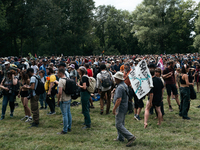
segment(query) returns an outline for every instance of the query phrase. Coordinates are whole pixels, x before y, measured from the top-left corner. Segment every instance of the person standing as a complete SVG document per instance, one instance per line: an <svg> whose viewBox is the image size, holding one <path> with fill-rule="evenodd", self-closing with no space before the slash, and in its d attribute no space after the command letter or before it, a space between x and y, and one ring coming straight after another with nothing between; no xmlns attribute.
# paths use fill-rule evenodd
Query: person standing
<svg viewBox="0 0 200 150"><path fill-rule="evenodd" d="M101 72L97 74L97 84L98 92L101 96L100 97L100 108L101 106L100 114L102 115L104 111L104 100L106 93L107 95L107 103L106 114L109 114L111 101L111 92L112 84L108 85L108 87L106 87L104 86L104 82L108 82L112 83L112 74L106 70L106 66L104 63L100 65Z"/></svg>
<svg viewBox="0 0 200 150"><path fill-rule="evenodd" d="M186 65L182 67L180 78L180 84L181 82L180 88L180 92L181 102L179 116L181 116L183 119L190 120L189 116L188 118L188 113L190 105L190 90L189 86L191 85L192 87L194 84L189 82L188 74L187 74L189 71L189 66Z"/></svg>
<svg viewBox="0 0 200 150"><path fill-rule="evenodd" d="M52 115L56 114L55 109L55 96L54 94L57 94L55 93L53 94L53 89L55 83L54 83L56 80L56 76L53 74L54 72L52 68L46 68L47 74L48 75L47 79L45 83L45 89L47 93L46 100L47 104L49 105L50 111L48 114L48 115Z"/></svg>
<svg viewBox="0 0 200 150"><path fill-rule="evenodd" d="M36 75L39 69L37 65L36 66L36 61L33 61L31 67L32 68L34 69L34 75Z"/></svg>
<svg viewBox="0 0 200 150"><path fill-rule="evenodd" d="M136 137L126 129L124 125L125 121L125 116L127 112L128 108L128 97L127 93L128 91L128 87L124 82L123 73L119 72L118 72L114 75L115 81L118 86L115 91L114 98L114 104L113 113L115 116L115 124L118 132L118 136L116 140L115 138L115 141L124 141L124 139L125 137L128 141L129 142L125 145L128 147L130 147L132 143L136 140Z"/></svg>
<svg viewBox="0 0 200 150"><path fill-rule="evenodd" d="M71 99L71 95L64 94L66 93L62 91L66 90L65 89L66 85L66 81L65 70L63 69L59 69L58 72L58 76L60 79L58 85L59 89L58 94L58 105L60 105L61 113L62 111L63 121L63 126L64 124L63 130L59 133L57 134L65 134L71 131L72 120L72 116L70 110Z"/></svg>
<svg viewBox="0 0 200 150"><path fill-rule="evenodd" d="M13 75L15 75L15 71L13 70L11 70L6 72L7 73L6 76L8 76L4 78L1 83L0 88L2 88L4 90L3 93L2 111L1 119L0 120L3 120L5 117L6 108L9 101L10 111L10 117L13 117L14 109L14 103L16 95L15 96L14 86L16 86L18 81L18 79Z"/></svg>
<svg viewBox="0 0 200 150"><path fill-rule="evenodd" d="M42 66L40 66L39 70L44 70L45 74L45 78L47 75L46 69L47 65L47 61L48 60L44 59L41 61L43 62Z"/></svg>
<svg viewBox="0 0 200 150"><path fill-rule="evenodd" d="M40 104L41 105L40 110L45 109L47 109L46 95L46 92L45 92L39 96L39 100ZM44 85L45 85L46 79L45 75L44 77L45 73L44 70L40 70L39 73L39 77Z"/></svg>
<svg viewBox="0 0 200 150"><path fill-rule="evenodd" d="M32 68L28 68L27 71L27 73L30 79L30 84L29 86L25 85L23 85L24 90L25 89L29 89L31 93L31 97L30 99L31 105L31 109L33 116L33 124L32 122L31 127L38 127L39 123L39 110L38 106L39 96L38 94L37 96L35 91L38 84L38 81L34 75L34 69Z"/></svg>
<svg viewBox="0 0 200 150"><path fill-rule="evenodd" d="M157 112L158 116L158 125L161 125L162 117L161 109L160 108L162 100L162 91L164 87L163 83L162 83L161 79L155 76L155 70L150 70L150 72L152 76L153 83L153 87L150 91L149 93L149 97L146 105L144 119L144 128L147 128L148 124L147 123L149 116L149 112L152 106L154 106Z"/></svg>
<svg viewBox="0 0 200 150"><path fill-rule="evenodd" d="M25 122L31 122L32 120L31 112L28 106L28 100L27 98L29 94L27 89L23 89L23 85L28 85L30 84L30 80L28 76L25 71L22 71L21 76L22 81L21 82L21 86L18 96L19 99L21 95L21 100L24 107L25 115L26 116L21 119L22 122L25 118Z"/></svg>
<svg viewBox="0 0 200 150"><path fill-rule="evenodd" d="M166 83L167 95L167 99L169 107L169 110L172 111L173 111L173 109L171 105L170 96L171 98L171 92L172 92L174 96L175 94L175 99L180 110L180 102L179 100L177 87L179 87L176 84L176 80L174 68L174 61L172 60L168 62L168 66L163 72L163 79L164 79Z"/></svg>
<svg viewBox="0 0 200 150"><path fill-rule="evenodd" d="M85 127L82 128L85 129L92 127L91 126L91 121L89 111L89 99L91 95L90 94L87 90L87 88L89 85L89 80L87 76L86 77L87 73L85 72L87 72L86 68L82 66L78 69L78 72L80 76L80 84L77 85L81 88L81 98L82 108L82 112L84 116L84 123Z"/></svg>

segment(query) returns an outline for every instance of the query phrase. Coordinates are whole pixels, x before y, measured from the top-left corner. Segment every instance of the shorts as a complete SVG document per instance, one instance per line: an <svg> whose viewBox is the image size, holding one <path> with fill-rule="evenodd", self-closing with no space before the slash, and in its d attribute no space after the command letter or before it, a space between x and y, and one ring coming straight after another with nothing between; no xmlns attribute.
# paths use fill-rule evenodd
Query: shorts
<svg viewBox="0 0 200 150"><path fill-rule="evenodd" d="M134 108L136 109L145 107L144 106L143 99L139 100L136 98L134 98Z"/></svg>
<svg viewBox="0 0 200 150"><path fill-rule="evenodd" d="M171 96L171 92L173 92L173 95L177 95L178 93L177 88L175 84L166 84L167 94L169 96Z"/></svg>
<svg viewBox="0 0 200 150"><path fill-rule="evenodd" d="M154 102L153 100L152 104L155 108L156 105L156 107L160 107L162 103L161 102L163 101L156 101Z"/></svg>
<svg viewBox="0 0 200 150"><path fill-rule="evenodd" d="M20 93L21 97L27 97L29 95L28 91L21 91Z"/></svg>

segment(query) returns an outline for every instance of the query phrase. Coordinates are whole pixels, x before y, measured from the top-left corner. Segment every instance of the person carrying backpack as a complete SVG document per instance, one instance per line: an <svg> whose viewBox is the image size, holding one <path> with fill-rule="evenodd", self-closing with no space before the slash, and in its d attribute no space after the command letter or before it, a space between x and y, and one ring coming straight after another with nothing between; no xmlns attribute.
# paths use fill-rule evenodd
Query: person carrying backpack
<svg viewBox="0 0 200 150"><path fill-rule="evenodd" d="M101 95L100 100L100 108L101 106L100 114L102 115L104 111L104 100L106 96L107 98L107 103L106 114L109 114L111 101L111 93L113 81L112 74L106 70L106 66L104 63L100 65L101 72L97 74L97 83L98 93Z"/></svg>
<svg viewBox="0 0 200 150"><path fill-rule="evenodd" d="M33 116L33 124L32 122L31 127L38 127L39 123L39 109L38 105L39 97L38 92L35 91L39 90L37 88L39 81L35 75L34 77L34 69L32 68L28 68L26 73L29 75L30 80L30 84L29 86L25 85L22 87L25 89L29 89L30 91L30 95L31 109Z"/></svg>
<svg viewBox="0 0 200 150"><path fill-rule="evenodd" d="M85 67L81 66L78 70L78 72L80 76L80 84L77 85L81 88L81 98L82 108L82 112L84 116L84 123L85 127L82 128L85 129L92 127L91 126L91 121L89 111L89 99L91 95L90 94L87 90L87 87L89 87L89 78L85 75L87 75L86 71L87 72Z"/></svg>
<svg viewBox="0 0 200 150"><path fill-rule="evenodd" d="M56 77L53 73L53 69L51 68L46 68L47 74L48 75L47 79L45 83L45 91L47 92L46 101L49 106L50 110L51 111L47 114L50 115L56 114L55 109L55 96L57 92L57 88L54 82L56 81Z"/></svg>

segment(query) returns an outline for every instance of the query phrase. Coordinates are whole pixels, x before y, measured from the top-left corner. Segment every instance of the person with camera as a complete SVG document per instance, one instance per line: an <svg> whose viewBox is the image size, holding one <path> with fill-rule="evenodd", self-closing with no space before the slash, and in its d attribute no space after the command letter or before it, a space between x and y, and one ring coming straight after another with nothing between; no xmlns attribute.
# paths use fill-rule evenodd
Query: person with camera
<svg viewBox="0 0 200 150"><path fill-rule="evenodd" d="M52 68L46 68L47 74L48 76L45 83L45 91L47 92L46 101L49 106L50 110L50 113L49 111L48 115L52 115L56 114L55 109L55 96L57 92L57 88L54 82L56 81L56 76L53 74L54 72Z"/></svg>
<svg viewBox="0 0 200 150"><path fill-rule="evenodd" d="M29 95L28 89L24 89L23 87L24 85L28 85L30 84L30 80L28 76L25 71L22 71L21 74L21 86L18 96L19 99L21 95L21 100L24 107L25 115L26 116L22 118L21 121L25 120L25 122L30 122L32 121L31 112L28 106L28 100L27 98Z"/></svg>
<svg viewBox="0 0 200 150"><path fill-rule="evenodd" d="M38 127L39 123L39 109L38 107L39 95L36 94L36 88L38 84L38 80L37 79L34 75L34 69L32 68L28 68L26 72L28 75L30 79L30 85L23 85L23 89L28 89L30 90L30 94L29 96L31 104L31 109L33 116L33 124L32 122L31 127Z"/></svg>
<svg viewBox="0 0 200 150"><path fill-rule="evenodd" d="M16 95L15 91L14 90L14 86L16 86L18 82L18 80L15 76L15 73L17 73L13 70L9 70L11 71L6 72L7 77L4 78L1 83L0 88L3 89L3 96L2 109L2 113L0 121L1 119L2 121L5 117L6 108L9 101L10 109L10 117L13 117L14 107L15 107L14 104L15 99Z"/></svg>

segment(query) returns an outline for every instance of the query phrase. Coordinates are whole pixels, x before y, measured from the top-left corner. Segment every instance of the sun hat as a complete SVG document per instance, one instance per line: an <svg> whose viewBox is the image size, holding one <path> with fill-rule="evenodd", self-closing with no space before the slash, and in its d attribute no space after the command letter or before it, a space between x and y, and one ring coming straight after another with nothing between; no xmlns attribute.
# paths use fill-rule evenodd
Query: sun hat
<svg viewBox="0 0 200 150"><path fill-rule="evenodd" d="M11 62L7 61L3 64L5 65L10 64L10 63Z"/></svg>
<svg viewBox="0 0 200 150"><path fill-rule="evenodd" d="M74 69L75 67L74 63L73 65L72 63L69 67Z"/></svg>
<svg viewBox="0 0 200 150"><path fill-rule="evenodd" d="M120 80L124 81L123 74L122 72L118 71L114 76L114 78L116 78Z"/></svg>

